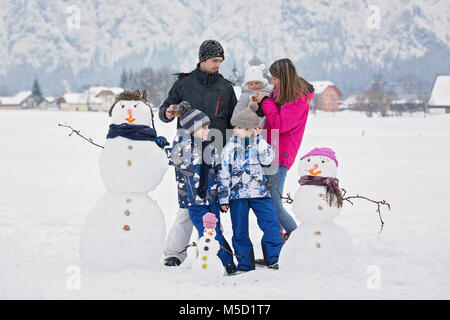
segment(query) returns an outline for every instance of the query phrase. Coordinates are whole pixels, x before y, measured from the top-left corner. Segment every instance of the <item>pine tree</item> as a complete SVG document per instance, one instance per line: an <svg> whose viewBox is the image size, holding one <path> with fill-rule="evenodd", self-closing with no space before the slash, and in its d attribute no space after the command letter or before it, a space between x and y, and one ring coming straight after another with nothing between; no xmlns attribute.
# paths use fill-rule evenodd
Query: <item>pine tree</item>
<svg viewBox="0 0 450 320"><path fill-rule="evenodd" d="M35 100L37 105L38 105L44 100L40 87L38 80L39 79L35 79L33 83L32 90L32 94Z"/></svg>
<svg viewBox="0 0 450 320"><path fill-rule="evenodd" d="M125 89L128 89L128 75L125 69L124 69L122 73L120 78L120 82L119 86Z"/></svg>
<svg viewBox="0 0 450 320"><path fill-rule="evenodd" d="M229 77L229 80L235 84L236 85L241 85L243 81L243 77L239 71L235 63L233 66L233 68Z"/></svg>
<svg viewBox="0 0 450 320"><path fill-rule="evenodd" d="M249 62L249 65L253 66L257 66L263 63L258 57L254 56L253 57Z"/></svg>

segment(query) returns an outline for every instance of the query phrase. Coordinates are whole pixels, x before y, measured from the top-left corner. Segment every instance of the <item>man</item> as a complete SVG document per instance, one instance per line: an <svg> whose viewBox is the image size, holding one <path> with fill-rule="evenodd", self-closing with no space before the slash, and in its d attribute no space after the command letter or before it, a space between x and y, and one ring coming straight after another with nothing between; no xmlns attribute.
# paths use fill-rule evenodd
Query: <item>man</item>
<svg viewBox="0 0 450 320"><path fill-rule="evenodd" d="M173 107L183 101L189 102L192 107L205 113L210 118L210 127L212 135L215 136L213 129L217 129L222 135L222 141L217 140L216 143L220 142L219 152L226 141L226 129L233 129L230 122L237 100L234 91L232 83L224 78L218 71L224 59L224 50L218 41L212 40L206 40L201 45L199 49L199 62L194 70L189 73L178 73L178 78L170 90L167 98L159 108L159 117L164 122L170 122L175 118L172 113ZM179 208L174 224L169 232L164 253L166 257L164 264L167 266L179 266L185 259L187 255L185 251L180 253L189 242L192 233L193 225L189 217L186 199L182 196L187 193L182 189L183 182L178 186ZM180 181L180 175L176 170L177 181ZM181 128L180 122L178 118L177 123L177 128Z"/></svg>

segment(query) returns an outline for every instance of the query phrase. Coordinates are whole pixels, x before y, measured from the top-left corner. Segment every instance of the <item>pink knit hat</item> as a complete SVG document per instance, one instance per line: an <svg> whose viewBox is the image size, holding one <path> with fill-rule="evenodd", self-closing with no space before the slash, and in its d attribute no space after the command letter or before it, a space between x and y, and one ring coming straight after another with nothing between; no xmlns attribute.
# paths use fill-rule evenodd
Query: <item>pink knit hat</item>
<svg viewBox="0 0 450 320"><path fill-rule="evenodd" d="M338 162L336 158L335 153L332 149L328 148L315 148L301 158L300 160L310 156L324 156L329 158L333 160L336 164L336 166L338 166Z"/></svg>
<svg viewBox="0 0 450 320"><path fill-rule="evenodd" d="M209 212L203 216L203 224L204 228L209 229L214 229L216 228L216 224L218 220L214 214Z"/></svg>

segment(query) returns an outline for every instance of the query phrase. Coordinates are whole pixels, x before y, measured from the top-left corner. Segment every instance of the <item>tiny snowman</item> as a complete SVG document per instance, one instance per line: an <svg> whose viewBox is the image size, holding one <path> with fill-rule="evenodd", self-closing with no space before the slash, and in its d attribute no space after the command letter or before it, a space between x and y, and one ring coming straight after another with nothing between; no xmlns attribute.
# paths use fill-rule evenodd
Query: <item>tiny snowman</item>
<svg viewBox="0 0 450 320"><path fill-rule="evenodd" d="M354 271L353 244L351 237L341 228L334 221L341 211L343 200L338 183L337 174L338 161L333 150L329 148L315 148L300 159L299 170L300 175L299 188L293 199L293 210L297 219L301 224L291 235L281 251L279 260L284 270L295 272L296 271L324 274L337 274Z"/></svg>
<svg viewBox="0 0 450 320"><path fill-rule="evenodd" d="M107 191L98 201L96 205L88 215L82 230L80 241L80 257L82 266L90 270L103 272L108 271L113 272L136 268L155 268L159 266L165 239L165 221L161 210L156 202L146 194L159 185L167 169L167 158L163 149L167 144L165 138L157 136L153 123L153 113L150 106L146 101L146 91L142 94L138 91L124 91L118 96L109 113L112 119L106 142L99 158L100 174Z"/></svg>
<svg viewBox="0 0 450 320"><path fill-rule="evenodd" d="M216 234L215 228L218 220L213 213L209 212L203 216L203 224L204 228L203 235L198 241L196 245L198 254L196 259L192 265L192 274L194 278L202 283L214 282L222 278L224 270L222 263L217 254L220 249L219 241L215 240Z"/></svg>

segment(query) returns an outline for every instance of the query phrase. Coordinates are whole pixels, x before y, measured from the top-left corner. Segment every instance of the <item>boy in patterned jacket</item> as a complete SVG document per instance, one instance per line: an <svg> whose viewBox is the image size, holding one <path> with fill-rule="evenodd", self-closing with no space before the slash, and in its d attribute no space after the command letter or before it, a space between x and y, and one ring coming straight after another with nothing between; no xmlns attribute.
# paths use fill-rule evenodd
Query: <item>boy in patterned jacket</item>
<svg viewBox="0 0 450 320"><path fill-rule="evenodd" d="M252 209L256 216L258 225L263 232L261 243L266 266L272 269L278 269L278 259L282 244L276 211L267 188L267 182L264 173L264 167L270 166L276 155L270 145L259 133L258 122L258 117L255 112L258 108L257 103L251 103L247 107L234 116L231 120L233 127L233 135L222 151L218 190L220 203L222 212L230 211L233 233L232 241L238 262L237 270L243 272L256 269L252 242L249 237L249 210Z"/></svg>
<svg viewBox="0 0 450 320"><path fill-rule="evenodd" d="M209 212L214 214L218 220L216 228L216 239L222 247L217 254L226 270L227 274L232 274L236 271L236 267L234 263L231 249L224 237L220 228L220 211L217 194L217 175L219 163L219 158L215 149L208 139L209 125L210 121L207 115L201 111L190 107L189 103L184 101L180 116L180 122L182 129L178 133L178 142L175 143L170 154L171 164L175 165L177 178L180 205L183 204L187 206L190 219L201 237L204 231L203 220L203 216Z"/></svg>

